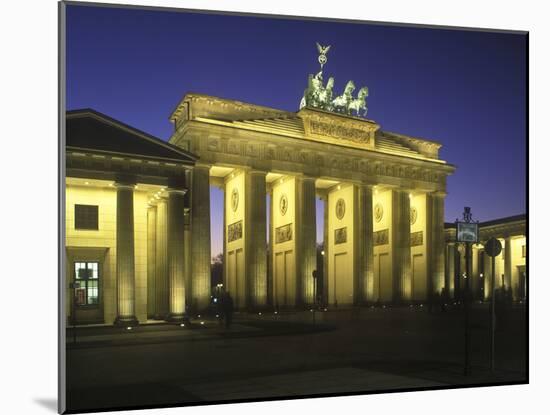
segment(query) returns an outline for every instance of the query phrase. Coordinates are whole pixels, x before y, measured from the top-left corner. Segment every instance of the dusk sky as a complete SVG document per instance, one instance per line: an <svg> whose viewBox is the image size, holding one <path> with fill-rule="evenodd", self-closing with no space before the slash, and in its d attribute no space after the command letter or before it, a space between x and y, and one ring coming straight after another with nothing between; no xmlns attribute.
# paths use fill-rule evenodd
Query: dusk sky
<svg viewBox="0 0 550 415"><path fill-rule="evenodd" d="M456 173L448 178L444 220L451 222L460 216L464 206L471 206L474 218L483 221L526 212L526 36L514 34L418 28L266 18L108 8L68 5L67 13L67 109L91 108L167 141L174 128L167 118L186 92L196 92L296 112L309 75L318 71L316 42L332 45L324 71L325 79L334 75L336 93L340 93L351 78L358 87L369 86L368 118L376 121L385 130L438 141L443 144L439 157L458 167ZM223 198L221 191L212 191L213 255L221 251Z"/></svg>

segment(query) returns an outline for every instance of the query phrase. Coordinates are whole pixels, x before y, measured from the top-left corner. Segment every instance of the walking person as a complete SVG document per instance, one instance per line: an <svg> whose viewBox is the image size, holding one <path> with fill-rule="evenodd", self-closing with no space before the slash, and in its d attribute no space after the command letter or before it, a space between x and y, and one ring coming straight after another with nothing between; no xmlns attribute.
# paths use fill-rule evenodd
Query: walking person
<svg viewBox="0 0 550 415"><path fill-rule="evenodd" d="M233 310L234 306L233 304L233 300L229 292L226 292L223 299L223 305L222 305L226 328L230 328L232 321Z"/></svg>

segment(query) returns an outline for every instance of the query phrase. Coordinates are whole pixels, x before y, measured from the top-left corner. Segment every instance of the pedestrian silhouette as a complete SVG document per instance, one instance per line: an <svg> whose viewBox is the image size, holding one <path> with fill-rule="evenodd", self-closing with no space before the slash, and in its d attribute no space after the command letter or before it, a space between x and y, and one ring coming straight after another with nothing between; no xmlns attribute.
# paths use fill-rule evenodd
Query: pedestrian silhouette
<svg viewBox="0 0 550 415"><path fill-rule="evenodd" d="M230 328L232 321L233 310L234 306L233 304L233 300L229 292L226 292L223 297L222 306L225 323L226 328Z"/></svg>

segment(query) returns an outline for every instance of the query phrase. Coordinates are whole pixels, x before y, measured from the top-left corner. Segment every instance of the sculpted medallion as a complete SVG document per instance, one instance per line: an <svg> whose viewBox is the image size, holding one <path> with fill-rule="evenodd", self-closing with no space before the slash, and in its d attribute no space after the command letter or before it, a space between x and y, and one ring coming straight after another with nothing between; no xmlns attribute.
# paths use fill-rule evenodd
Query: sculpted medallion
<svg viewBox="0 0 550 415"><path fill-rule="evenodd" d="M336 212L336 217L341 220L344 217L345 213L345 203L344 199L341 198L337 200L335 212Z"/></svg>
<svg viewBox="0 0 550 415"><path fill-rule="evenodd" d="M414 225L417 219L418 212L417 211L416 207L412 207L411 205L410 212L410 224L413 225Z"/></svg>
<svg viewBox="0 0 550 415"><path fill-rule="evenodd" d="M280 198L279 205L280 213L283 217L286 213L288 208L288 200L286 194L282 194Z"/></svg>
<svg viewBox="0 0 550 415"><path fill-rule="evenodd" d="M237 188L235 188L232 190L231 197L231 207L233 211L236 211L238 206L239 200L239 194Z"/></svg>
<svg viewBox="0 0 550 415"><path fill-rule="evenodd" d="M376 222L380 222L383 217L383 208L381 203L377 203L374 208L374 215Z"/></svg>

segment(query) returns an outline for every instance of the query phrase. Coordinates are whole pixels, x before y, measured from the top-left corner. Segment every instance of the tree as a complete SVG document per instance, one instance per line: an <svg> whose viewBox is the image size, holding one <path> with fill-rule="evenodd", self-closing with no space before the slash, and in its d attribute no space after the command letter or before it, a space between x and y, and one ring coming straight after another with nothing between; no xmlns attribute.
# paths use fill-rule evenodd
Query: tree
<svg viewBox="0 0 550 415"><path fill-rule="evenodd" d="M223 253L220 253L213 257L212 256L211 269L211 286L215 286L223 283L223 270L224 258Z"/></svg>

